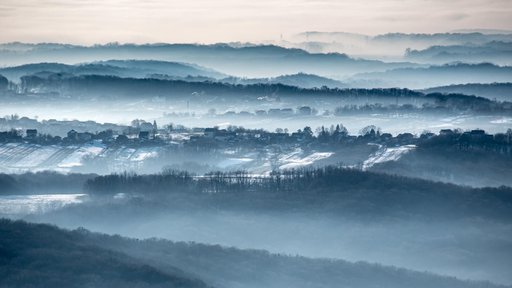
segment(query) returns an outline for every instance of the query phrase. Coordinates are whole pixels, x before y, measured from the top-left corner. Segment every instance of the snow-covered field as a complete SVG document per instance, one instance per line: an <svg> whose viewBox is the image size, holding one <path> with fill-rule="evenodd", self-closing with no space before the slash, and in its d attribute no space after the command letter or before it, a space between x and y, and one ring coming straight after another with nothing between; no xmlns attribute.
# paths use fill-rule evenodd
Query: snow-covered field
<svg viewBox="0 0 512 288"><path fill-rule="evenodd" d="M94 142L83 145L69 146L45 146L23 143L16 143L0 144L0 173L12 173L35 172L49 170L63 172L77 172L112 173L131 171L142 173L149 173L145 169L152 166L151 171L160 171L167 162L164 160L151 163L160 163L146 165L148 160L157 159L164 154L165 147L140 147L136 148L124 147L107 147L99 142ZM245 170L255 174L264 175L275 169L293 169L317 164L320 161L326 160L330 163L335 163L343 160L344 155L328 151L307 151L298 147L291 147L277 151L269 149L243 154L235 154L231 151L224 151L224 157L219 157L217 162L211 163L212 169L232 170ZM357 167L361 167L365 170L377 163L389 161L395 161L408 152L415 148L413 144L397 147L380 147L376 153L368 156L363 155ZM152 167L160 164L163 167Z"/></svg>
<svg viewBox="0 0 512 288"><path fill-rule="evenodd" d="M293 169L307 166L315 164L315 162L328 158L335 154L334 152L306 152L300 148L294 148L290 151L284 151L281 153L273 153L270 151L261 154L255 153L250 153L241 157L229 157L215 165L219 168L230 170L246 170L257 175L264 175L269 173L274 169Z"/></svg>
<svg viewBox="0 0 512 288"><path fill-rule="evenodd" d="M416 145L403 145L405 146L393 147L387 147L381 146L377 152L372 155L365 161L363 163L362 170L366 170L376 164L391 161L396 161L405 154L416 148Z"/></svg>
<svg viewBox="0 0 512 288"><path fill-rule="evenodd" d="M108 157L112 163L112 167L119 166L120 171L125 167L131 167L135 164L158 156L159 147L144 147L136 149L123 147L111 149L98 142L94 142L78 146L59 146L55 145L49 146L45 146L23 143L16 143L0 144L0 172L6 173L33 172L48 170L53 170L63 172L69 172L78 167L82 166L87 159L103 158Z"/></svg>
<svg viewBox="0 0 512 288"><path fill-rule="evenodd" d="M82 203L87 195L85 194L46 194L44 195L22 195L0 196L0 215L7 216L19 216L38 213L43 213L61 208L67 205Z"/></svg>
<svg viewBox="0 0 512 288"><path fill-rule="evenodd" d="M279 165L280 163L279 169L291 169L298 168L314 164L317 161L331 157L335 153L331 152L314 152L310 154L306 154L302 149L298 148L296 150L288 154L283 155L279 160Z"/></svg>

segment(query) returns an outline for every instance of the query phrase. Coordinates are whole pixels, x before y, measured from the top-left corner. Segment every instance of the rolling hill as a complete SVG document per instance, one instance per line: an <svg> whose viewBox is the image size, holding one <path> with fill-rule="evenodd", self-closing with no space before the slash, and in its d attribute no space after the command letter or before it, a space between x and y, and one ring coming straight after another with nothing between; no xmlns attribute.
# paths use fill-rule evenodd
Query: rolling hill
<svg viewBox="0 0 512 288"><path fill-rule="evenodd" d="M223 74L206 68L191 64L172 62L144 60L108 60L82 64L71 65L59 63L36 63L4 68L0 68L0 74L8 78L10 81L19 82L22 76L43 73L55 73L79 75L97 75L140 78L145 78L152 74L160 74L174 77L183 78L190 76L198 76L216 78L227 77Z"/></svg>
<svg viewBox="0 0 512 288"><path fill-rule="evenodd" d="M390 87L399 87L413 89L425 89L430 87L450 85L455 84L478 83L512 82L512 67L508 66L498 66L490 63L470 64L456 63L458 64L450 64L439 66L433 66L426 68L407 68L390 70L383 72L365 73L356 75L348 80L352 87L365 87L370 88L379 87L383 88Z"/></svg>
<svg viewBox="0 0 512 288"><path fill-rule="evenodd" d="M0 279L0 287L143 287L188 287L192 288L209 287L201 281L191 278L178 269L169 268L164 272L134 259L122 253L104 249L86 242L75 234L47 225L37 225L0 219Z"/></svg>
<svg viewBox="0 0 512 288"><path fill-rule="evenodd" d="M443 93L447 94L454 93L460 93L468 95L473 95L490 99L495 99L499 101L512 101L512 83L508 82L509 83L495 83L485 84L475 83L465 84L434 87L423 90L424 92L429 93Z"/></svg>
<svg viewBox="0 0 512 288"><path fill-rule="evenodd" d="M139 240L93 233L83 229L71 231L62 230L52 226L0 220L0 244L2 257L0 261L0 286L5 287L53 287L57 286L78 287L207 287L203 282L191 277L199 277L215 287L312 287L366 287L471 288L484 287L488 288L501 287L490 283L464 281L454 278L367 263L352 263L341 260L325 259L312 259L303 257L278 255L258 250L243 250L193 243L174 242L163 240Z"/></svg>
<svg viewBox="0 0 512 288"><path fill-rule="evenodd" d="M116 59L126 60L130 59L145 60L149 59L163 61L195 63L202 66L209 67L230 75L255 78L274 77L302 72L327 77L342 77L364 72L384 71L395 68L408 67L417 67L417 64L407 63L386 63L381 61L358 59L352 58L344 54L334 53L325 54L321 53L310 53L304 50L285 48L273 45L260 45L238 46L226 44L201 45L193 44L146 44L142 45L128 44L111 44L105 45L83 46L60 44L29 44L17 43L16 45L6 46L0 46L0 57L5 60L2 65L20 65L45 61L71 64Z"/></svg>
<svg viewBox="0 0 512 288"><path fill-rule="evenodd" d="M507 42L496 41L478 45L474 44L437 46L432 46L428 48L420 50L407 50L405 57L408 61L424 63L436 63L438 64L449 63L457 61L468 63L476 63L489 62L500 65L512 65L512 42Z"/></svg>
<svg viewBox="0 0 512 288"><path fill-rule="evenodd" d="M234 84L241 84L245 85L252 84L280 84L308 89L313 88L319 88L323 87L334 88L343 88L348 86L340 81L339 81L325 77L318 76L318 75L302 73L296 73L298 74L284 75L272 78L242 78L232 77L226 78L219 80L220 82Z"/></svg>

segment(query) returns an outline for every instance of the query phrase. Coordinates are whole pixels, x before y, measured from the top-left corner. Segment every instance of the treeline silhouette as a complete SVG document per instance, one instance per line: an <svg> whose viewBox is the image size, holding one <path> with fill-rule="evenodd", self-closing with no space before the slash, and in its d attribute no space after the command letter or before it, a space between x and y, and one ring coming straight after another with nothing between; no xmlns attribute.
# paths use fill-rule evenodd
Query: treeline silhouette
<svg viewBox="0 0 512 288"><path fill-rule="evenodd" d="M31 75L21 77L21 91L31 91L36 90L49 93L55 92L65 95L69 95L77 97L99 97L103 99L111 99L137 97L153 97L157 96L175 99L195 97L201 97L205 95L228 97L248 97L254 100L258 97L264 96L283 97L339 97L354 101L359 100L367 104L369 100L378 103L384 101L405 101L421 105L426 104L426 108L441 107L459 110L494 111L508 111L512 109L512 103L495 102L485 98L460 94L446 94L436 93L426 94L408 89L392 88L357 89L353 88L302 88L277 83L275 84L263 83L245 85L206 81L202 82L191 82L179 80L174 80L122 78L113 76L91 75L77 76L57 73L46 77Z"/></svg>
<svg viewBox="0 0 512 288"><path fill-rule="evenodd" d="M288 95L298 96L303 95L322 96L365 96L422 97L423 93L407 89L392 88L388 89L345 89L324 87L320 88L304 88L276 83L259 83L246 85L207 81L201 82L191 82L180 80L167 80L148 78L142 79L100 75L90 75L76 76L69 74L62 74L56 73L49 76L28 75L21 77L21 90L28 91L37 88L42 88L47 90L64 91L71 93L91 94L96 93L115 96L122 94L126 96L157 95L164 95L175 94L187 96L195 92L202 92L214 95L253 95L270 94L287 96Z"/></svg>
<svg viewBox="0 0 512 288"><path fill-rule="evenodd" d="M489 99L496 99L500 101L512 101L512 83L495 83L485 84L475 83L435 87L427 89L423 92L430 93L436 92L440 93L447 94L459 93L467 95L474 95L488 98Z"/></svg>
<svg viewBox="0 0 512 288"><path fill-rule="evenodd" d="M229 172L212 172L203 176L194 176L185 172L169 171L160 174L150 175L120 174L101 176L86 181L85 190L94 195L111 195L117 193L130 193L152 198L165 199L166 196L186 198L192 202L198 201L211 207L272 210L287 209L311 209L329 213L363 216L368 215L374 216L383 215L394 217L402 217L406 215L413 215L435 217L483 217L509 219L512 215L512 188L504 187L479 189L430 181L343 168L332 166L321 168L306 168L274 172L267 176L255 176L243 171Z"/></svg>

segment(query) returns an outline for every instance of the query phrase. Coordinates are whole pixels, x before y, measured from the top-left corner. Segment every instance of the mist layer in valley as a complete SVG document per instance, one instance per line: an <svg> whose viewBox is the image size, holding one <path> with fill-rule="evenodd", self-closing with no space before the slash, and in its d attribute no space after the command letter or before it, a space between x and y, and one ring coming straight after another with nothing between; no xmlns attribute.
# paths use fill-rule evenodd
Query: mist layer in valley
<svg viewBox="0 0 512 288"><path fill-rule="evenodd" d="M509 287L512 283L512 225L512 101L510 87L512 80L511 34L506 31L478 30L431 34L393 33L373 36L335 32L305 32L279 40L254 43L188 44L101 44L90 46L55 43L0 43L0 286L6 287L397 287Z"/></svg>
<svg viewBox="0 0 512 288"><path fill-rule="evenodd" d="M9 216L37 222L53 223L68 228L84 227L90 230L139 238L156 237L184 241L217 244L248 249L264 249L274 253L377 263L445 275L455 276L461 279L488 280L497 283L509 284L508 262L509 240L510 188L477 189L373 173L333 168L322 170L300 170L257 180L245 174L211 174L207 177L191 178L187 174L170 172L159 175L137 176L133 175L91 176L83 178L84 186L79 192L88 196L63 200L63 206L55 205L53 209L20 211ZM35 181L32 193L51 191L51 183L64 183L69 176L61 175L62 179L48 181L41 175L39 185ZM113 245L109 249L121 250L130 255L138 255L130 248ZM74 181L62 186L76 192L77 177ZM155 263L155 258L146 256L149 263ZM23 187L27 181L14 181Z"/></svg>

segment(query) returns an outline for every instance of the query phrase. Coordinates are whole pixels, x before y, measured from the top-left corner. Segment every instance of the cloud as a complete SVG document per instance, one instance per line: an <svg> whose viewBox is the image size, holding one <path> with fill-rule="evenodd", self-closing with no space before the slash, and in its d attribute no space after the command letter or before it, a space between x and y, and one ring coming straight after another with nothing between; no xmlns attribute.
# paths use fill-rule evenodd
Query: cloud
<svg viewBox="0 0 512 288"><path fill-rule="evenodd" d="M454 13L447 15L447 17L450 20L458 21L466 18L471 17L468 14L464 13Z"/></svg>
<svg viewBox="0 0 512 288"><path fill-rule="evenodd" d="M512 29L512 23L509 19L512 14L512 8L509 0L333 0L193 0L185 1L181 0L0 0L0 26L4 30L0 35L0 42L20 40L28 41L45 37L46 41L60 41L68 39L87 44L116 40L121 42L138 41L145 39L167 42L191 42L248 41L276 39L282 34L289 35L308 30L329 31L343 31L371 34L391 32L438 32L466 28L489 28Z"/></svg>

